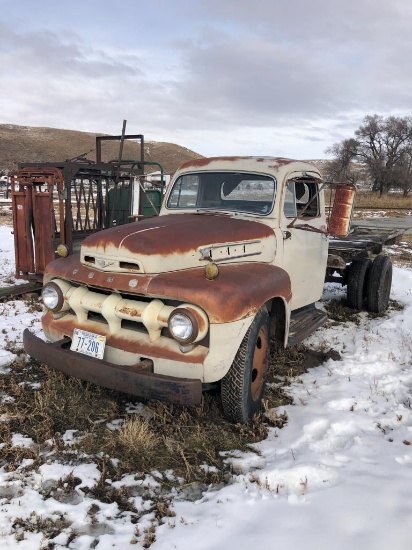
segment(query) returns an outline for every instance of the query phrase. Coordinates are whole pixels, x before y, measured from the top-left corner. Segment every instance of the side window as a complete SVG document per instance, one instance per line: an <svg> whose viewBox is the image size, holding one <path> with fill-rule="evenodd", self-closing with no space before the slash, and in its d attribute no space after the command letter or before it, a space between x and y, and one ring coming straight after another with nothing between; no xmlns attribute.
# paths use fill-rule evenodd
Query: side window
<svg viewBox="0 0 412 550"><path fill-rule="evenodd" d="M296 203L295 190L295 182L291 181L287 183L285 196L284 209L284 213L287 218L295 218L297 215Z"/></svg>
<svg viewBox="0 0 412 550"><path fill-rule="evenodd" d="M168 201L168 206L172 208L186 208L195 207L197 203L198 192L199 188L199 178L195 175L184 175L179 178L172 191Z"/></svg>
<svg viewBox="0 0 412 550"><path fill-rule="evenodd" d="M316 195L318 188L317 182L313 181L292 180L287 183L284 206L284 213L287 218L294 218L301 215L304 218L316 217L319 213L318 195Z"/></svg>

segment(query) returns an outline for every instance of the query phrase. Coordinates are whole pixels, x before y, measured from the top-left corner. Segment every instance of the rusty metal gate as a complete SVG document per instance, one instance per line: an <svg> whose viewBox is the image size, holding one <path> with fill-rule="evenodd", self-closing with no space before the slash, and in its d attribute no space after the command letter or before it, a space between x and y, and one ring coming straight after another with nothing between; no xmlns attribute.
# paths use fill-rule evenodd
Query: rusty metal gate
<svg viewBox="0 0 412 550"><path fill-rule="evenodd" d="M31 278L28 276L38 273L42 273L47 263L55 257L56 239L65 242L65 231L64 224L59 224L63 218L63 204L60 200L56 211L54 207L54 195L62 196L63 186L63 177L61 171L56 168L50 168L46 170L39 169L35 170L21 170L17 175L12 175L12 205L14 229L14 242L15 248L16 270L22 278Z"/></svg>
<svg viewBox="0 0 412 550"><path fill-rule="evenodd" d="M104 136L96 138L96 163L81 157L59 163L41 163L19 165L19 169L11 176L11 186L16 266L16 278L35 280L41 280L46 264L55 259L58 245L65 245L69 254L77 252L84 238L96 231L130 222L145 216L158 214L155 207L148 212L131 217L131 202L133 183L136 179L144 180L144 168L146 164L161 166L157 163L146 163L144 159L144 139L142 135L124 135L120 136ZM101 142L108 140L120 140L119 156L118 160L105 163L101 161ZM123 143L125 139L130 139L138 142L138 159L122 160ZM139 192L146 192L140 183ZM149 195L148 201L154 205Z"/></svg>

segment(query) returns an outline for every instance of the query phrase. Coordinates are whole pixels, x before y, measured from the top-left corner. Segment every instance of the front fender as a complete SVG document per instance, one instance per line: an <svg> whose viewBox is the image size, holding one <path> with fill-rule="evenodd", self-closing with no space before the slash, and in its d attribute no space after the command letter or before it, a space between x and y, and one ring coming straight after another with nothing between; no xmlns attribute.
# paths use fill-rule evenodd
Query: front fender
<svg viewBox="0 0 412 550"><path fill-rule="evenodd" d="M159 297L171 298L196 304L206 312L211 323L224 323L236 321L255 314L266 303L274 297L281 297L287 304L291 299L291 284L289 276L282 268L266 264L248 263L249 264L225 265L219 265L219 276L213 281L206 279L203 268L199 268L161 274L153 277L150 281L147 288L148 294Z"/></svg>
<svg viewBox="0 0 412 550"><path fill-rule="evenodd" d="M236 321L255 314L266 303L274 297L280 297L287 305L291 298L291 281L286 271L279 267L264 263L250 263L219 265L219 276L213 280L206 279L203 267L156 274L107 273L81 264L77 255L55 260L47 266L44 278L44 283L56 277L86 285L122 293L133 294L163 299L170 299L195 304L202 308L207 314L211 323L224 323Z"/></svg>

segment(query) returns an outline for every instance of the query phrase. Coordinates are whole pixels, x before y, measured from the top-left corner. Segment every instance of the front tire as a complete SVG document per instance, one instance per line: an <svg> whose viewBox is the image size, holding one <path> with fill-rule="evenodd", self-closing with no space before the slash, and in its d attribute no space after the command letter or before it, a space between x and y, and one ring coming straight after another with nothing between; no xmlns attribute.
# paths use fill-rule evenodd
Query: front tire
<svg viewBox="0 0 412 550"><path fill-rule="evenodd" d="M270 324L269 315L266 308L262 308L256 315L240 346L230 369L221 382L221 397L224 414L229 421L235 423L246 423L250 422L254 414L260 411L269 361L270 335Z"/></svg>

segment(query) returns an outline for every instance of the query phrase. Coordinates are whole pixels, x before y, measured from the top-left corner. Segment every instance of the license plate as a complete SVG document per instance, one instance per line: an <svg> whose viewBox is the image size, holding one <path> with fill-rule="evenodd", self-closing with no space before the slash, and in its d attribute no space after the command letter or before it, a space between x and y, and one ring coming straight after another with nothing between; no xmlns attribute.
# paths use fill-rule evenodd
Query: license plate
<svg viewBox="0 0 412 550"><path fill-rule="evenodd" d="M74 329L73 337L70 349L77 352L99 359L103 359L104 352L106 340L106 337L93 333L79 329Z"/></svg>

